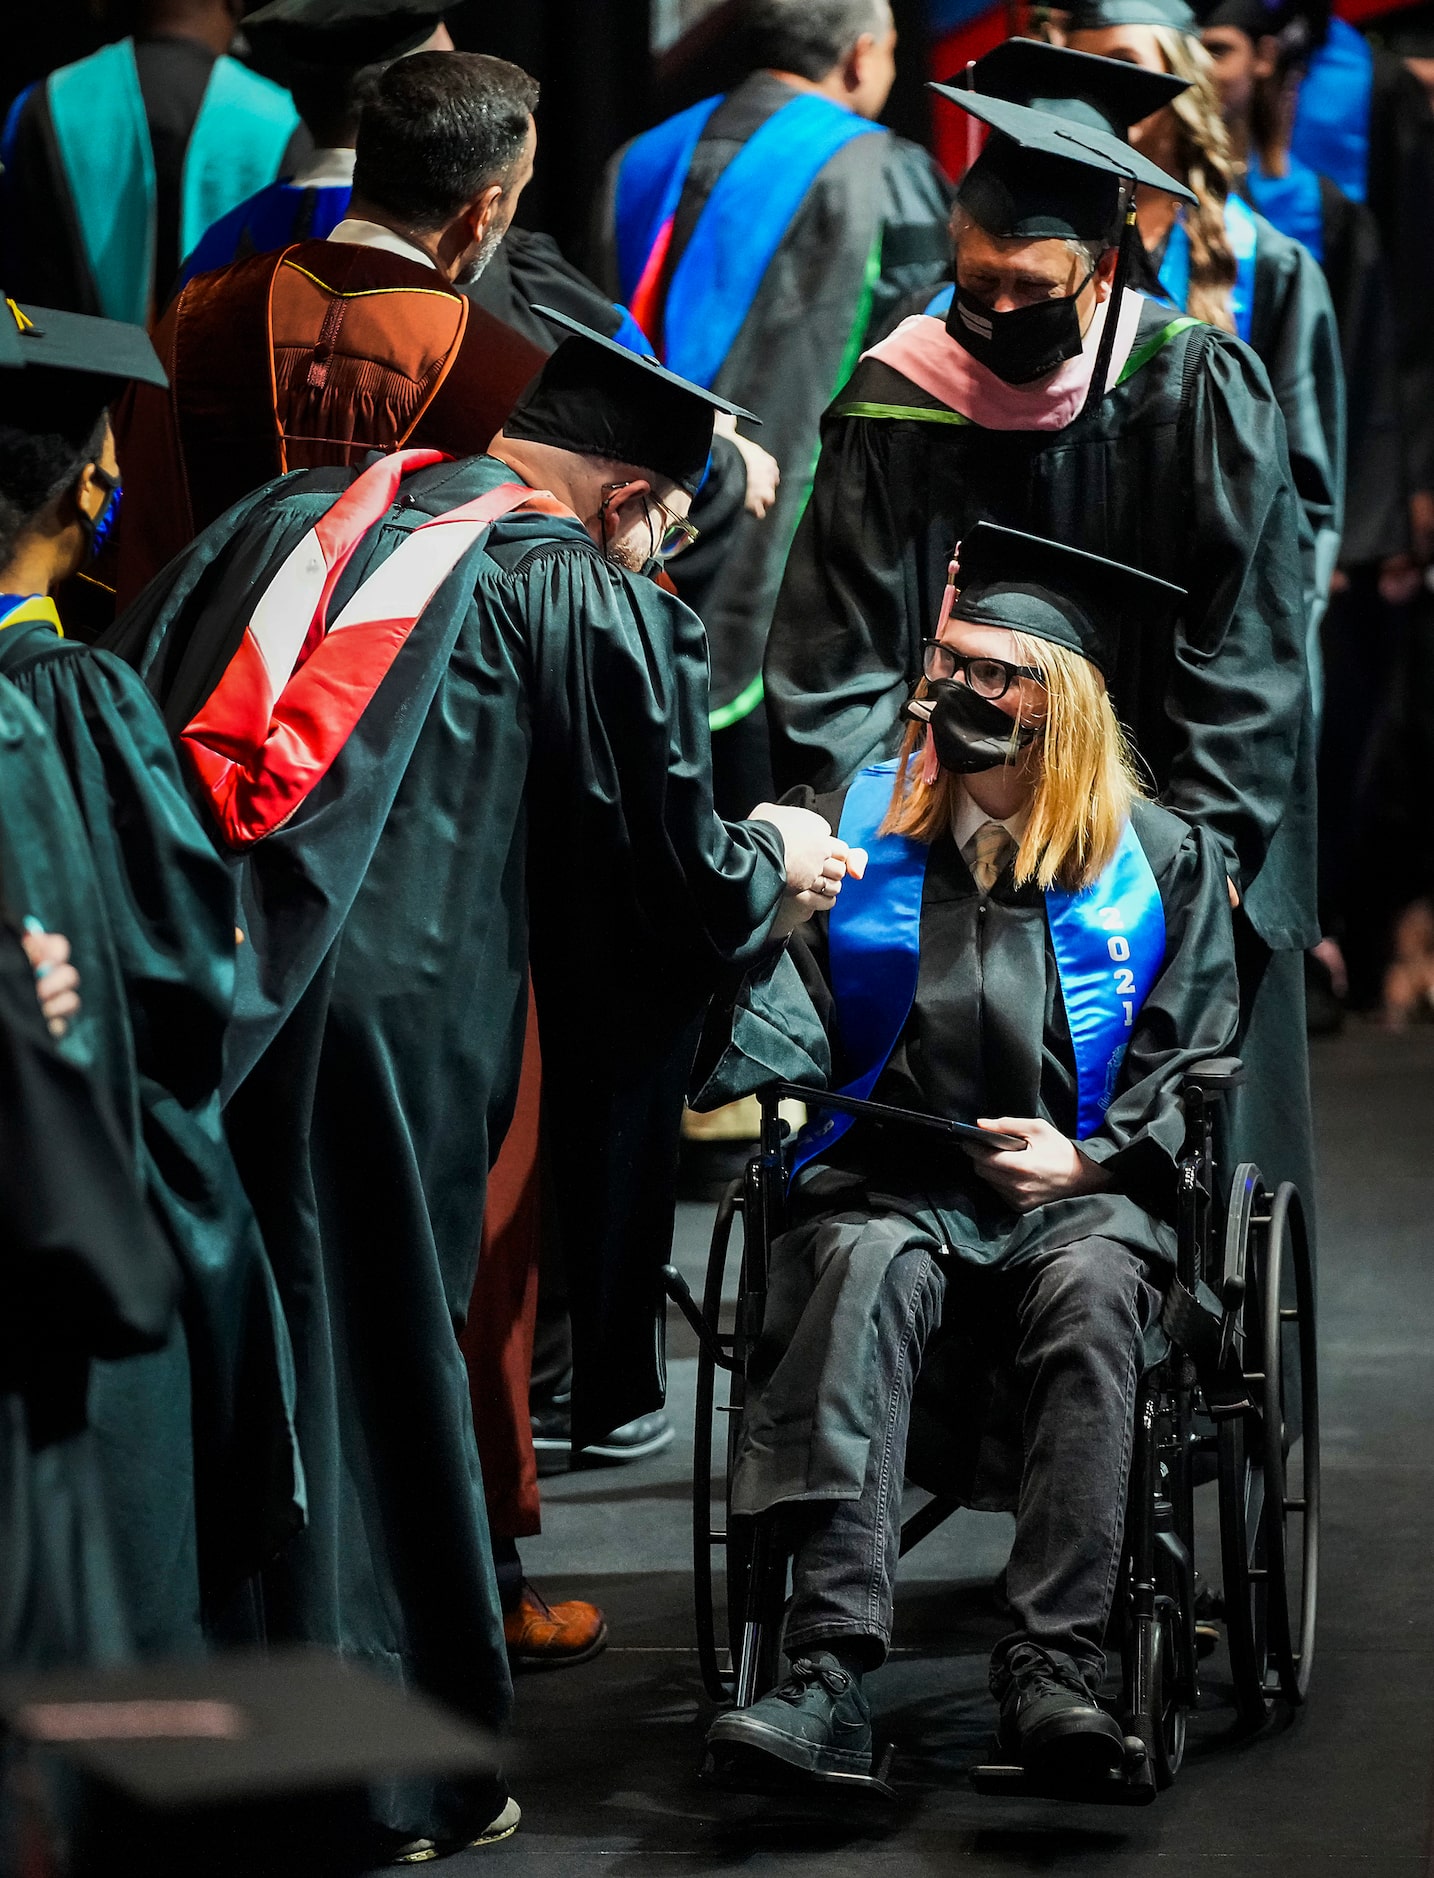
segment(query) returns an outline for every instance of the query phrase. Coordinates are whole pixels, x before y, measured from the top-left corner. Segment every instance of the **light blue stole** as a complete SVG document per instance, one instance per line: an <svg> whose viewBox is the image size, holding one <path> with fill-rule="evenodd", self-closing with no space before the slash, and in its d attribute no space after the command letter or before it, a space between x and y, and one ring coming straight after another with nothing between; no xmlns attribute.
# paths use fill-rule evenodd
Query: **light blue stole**
<svg viewBox="0 0 1434 1878"><path fill-rule="evenodd" d="M1238 337L1248 343L1251 335L1254 305L1257 227L1253 213L1242 199L1231 195L1225 205L1226 232L1236 261L1236 278L1231 290L1232 311ZM1172 226L1158 277L1161 288L1174 305L1182 311L1187 309L1190 284L1190 247L1188 233L1179 217Z"/></svg>
<svg viewBox="0 0 1434 1878"><path fill-rule="evenodd" d="M898 762L894 759L862 769L847 792L840 823L841 839L868 852L868 869L862 881L847 880L828 919L829 968L840 1040L848 1064L861 1066L840 1093L865 1099L875 1087L907 1023L916 995L920 958L920 922L929 844L878 832L891 802ZM1045 893L1045 911L1076 1061L1078 1098L1077 1140L1097 1133L1109 1108L1136 1017L1164 966L1166 924L1157 882L1132 825L1127 822L1115 855L1099 880L1079 893L1053 887ZM799 1136L792 1172L826 1152L852 1127L853 1117L824 1115Z"/></svg>
<svg viewBox="0 0 1434 1878"><path fill-rule="evenodd" d="M1247 160L1246 188L1258 212L1282 233L1298 241L1322 264L1324 259L1324 219L1319 175L1292 155L1287 157L1285 175L1277 177L1265 174L1253 153Z"/></svg>

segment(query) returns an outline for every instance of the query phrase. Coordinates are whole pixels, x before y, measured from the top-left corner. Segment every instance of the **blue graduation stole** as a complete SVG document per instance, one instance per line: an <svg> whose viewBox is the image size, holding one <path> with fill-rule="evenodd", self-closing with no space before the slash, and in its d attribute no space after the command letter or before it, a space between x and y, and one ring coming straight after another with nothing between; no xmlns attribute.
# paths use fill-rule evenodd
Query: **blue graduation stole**
<svg viewBox="0 0 1434 1878"><path fill-rule="evenodd" d="M616 200L619 270L624 299L651 338L660 324L660 355L670 369L706 387L712 386L752 306L769 265L821 169L847 144L864 135L885 135L881 128L817 94L799 94L773 114L743 145L718 178L672 276L658 317L656 286L671 237L682 189L701 131L721 99L707 101L639 138L626 155L619 173Z"/></svg>
<svg viewBox="0 0 1434 1878"><path fill-rule="evenodd" d="M894 759L862 769L848 790L839 826L842 840L868 850L868 869L862 881L847 881L828 919L829 968L840 1038L847 1060L862 1067L841 1093L864 1099L870 1095L904 1029L914 1003L919 972L921 907L929 844L878 832L891 800L898 764ZM1114 857L1096 883L1078 893L1053 887L1045 895L1046 915L1076 1061L1078 1097L1077 1139L1096 1133L1110 1105L1135 1019L1164 965L1166 929L1158 885L1132 825L1127 822ZM798 1138L792 1173L839 1141L855 1118L830 1114L809 1125Z"/></svg>
<svg viewBox="0 0 1434 1878"><path fill-rule="evenodd" d="M1236 261L1236 277L1231 290L1231 301L1237 336L1248 344L1251 334L1255 292L1255 266L1257 242L1257 228L1252 211L1239 197L1230 196L1225 205L1226 232ZM1190 247L1188 233L1178 216L1172 226L1158 277L1160 286L1169 300L1183 312L1187 307L1190 284Z"/></svg>
<svg viewBox="0 0 1434 1878"><path fill-rule="evenodd" d="M132 41L126 38L50 75L46 92L51 120L82 243L104 316L132 323L147 323L154 262L156 187L152 149ZM299 119L289 94L226 56L216 59L186 151L181 184L181 253L188 253L209 225L275 177Z"/></svg>
<svg viewBox="0 0 1434 1878"><path fill-rule="evenodd" d="M632 303L660 245L664 257L681 193L702 129L723 99L719 95L703 100L635 139L620 164L615 193L615 231L619 276L624 302Z"/></svg>
<svg viewBox="0 0 1434 1878"><path fill-rule="evenodd" d="M1319 175L1292 155L1287 160L1286 173L1281 177L1267 176L1252 153L1247 162L1247 190L1260 214L1284 234L1298 241L1322 264L1324 256L1324 224Z"/></svg>
<svg viewBox="0 0 1434 1878"><path fill-rule="evenodd" d="M340 184L309 187L276 180L208 227L186 260L183 272L183 284L200 274L233 264L242 247L246 252L264 253L287 247L298 237L296 231L300 210L306 198L312 198L312 213L302 238L325 239L346 215L352 192L350 185Z"/></svg>
<svg viewBox="0 0 1434 1878"><path fill-rule="evenodd" d="M1330 179L1354 201L1365 202L1367 194L1374 56L1362 34L1342 18L1331 18L1325 44L1312 56L1299 92L1291 144L1292 154L1311 170Z"/></svg>

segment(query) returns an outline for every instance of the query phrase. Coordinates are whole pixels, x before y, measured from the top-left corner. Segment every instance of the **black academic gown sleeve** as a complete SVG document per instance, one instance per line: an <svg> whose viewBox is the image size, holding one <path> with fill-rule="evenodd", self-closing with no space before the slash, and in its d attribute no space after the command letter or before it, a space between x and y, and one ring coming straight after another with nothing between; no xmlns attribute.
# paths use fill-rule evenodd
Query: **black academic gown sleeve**
<svg viewBox="0 0 1434 1878"><path fill-rule="evenodd" d="M1327 604L1331 579L1338 559L1344 523L1346 444L1346 407L1342 355L1333 301L1322 269L1306 249L1258 215L1251 344L1265 366L1276 401L1284 416L1291 472L1304 523L1302 548L1307 616L1313 637Z"/></svg>
<svg viewBox="0 0 1434 1878"><path fill-rule="evenodd" d="M1345 521L1340 560L1347 567L1366 566L1409 551L1410 541L1398 352L1390 285L1376 223L1368 205L1355 203L1327 179L1320 178L1324 244L1323 265L1335 311L1344 366L1348 423Z"/></svg>
<svg viewBox="0 0 1434 1878"><path fill-rule="evenodd" d="M554 348L557 331L532 309L538 304L559 310L608 337L616 336L621 320L611 300L582 271L566 259L551 236L516 226L511 226L478 280L466 290L468 297L548 353Z"/></svg>
<svg viewBox="0 0 1434 1878"><path fill-rule="evenodd" d="M879 272L874 284L866 334L867 344L889 326L892 309L909 299L930 294L950 270L949 218L955 194L948 179L925 150L903 138L892 137L886 153Z"/></svg>
<svg viewBox="0 0 1434 1878"><path fill-rule="evenodd" d="M575 1350L574 1439L597 1434L659 1404L660 1380L653 1367L661 1307L660 1269L670 1246L681 1100L702 1008L720 973L756 955L783 889L782 844L769 824L722 824L712 812L705 637L694 613L650 581L627 574L574 541L528 565L519 597L533 642L534 690L529 859L530 950L543 1046L545 1119L571 1294Z"/></svg>
<svg viewBox="0 0 1434 1878"><path fill-rule="evenodd" d="M1301 944L1310 913L1311 887L1296 865L1305 848L1295 840L1294 822L1313 809L1313 737L1306 641L1283 587L1296 503L1290 482L1268 471L1284 454L1284 422L1258 361L1250 349L1212 335L1187 406L1191 483L1189 591L1176 632L1168 706L1176 743L1161 801L1188 820L1211 830L1224 853L1227 875L1248 895L1283 831L1295 866L1269 870L1263 888L1260 930L1270 945Z"/></svg>

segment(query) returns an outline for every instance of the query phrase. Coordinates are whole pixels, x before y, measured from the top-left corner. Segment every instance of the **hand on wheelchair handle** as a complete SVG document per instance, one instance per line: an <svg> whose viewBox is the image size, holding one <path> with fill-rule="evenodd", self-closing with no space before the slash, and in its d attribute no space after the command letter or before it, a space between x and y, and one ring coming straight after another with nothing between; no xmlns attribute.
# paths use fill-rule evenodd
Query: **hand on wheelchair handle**
<svg viewBox="0 0 1434 1878"><path fill-rule="evenodd" d="M1061 1198L1098 1191L1109 1184L1103 1169L1083 1155L1077 1145L1044 1120L1033 1118L978 1118L978 1127L1022 1137L1027 1145L1022 1150L984 1150L974 1142L969 1148L976 1172L1011 1206L1022 1213Z"/></svg>

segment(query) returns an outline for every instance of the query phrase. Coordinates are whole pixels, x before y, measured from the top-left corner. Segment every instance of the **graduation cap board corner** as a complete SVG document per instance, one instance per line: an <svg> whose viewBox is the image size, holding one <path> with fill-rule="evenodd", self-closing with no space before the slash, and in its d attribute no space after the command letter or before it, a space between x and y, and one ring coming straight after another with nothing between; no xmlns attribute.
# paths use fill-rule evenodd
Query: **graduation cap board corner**
<svg viewBox="0 0 1434 1878"><path fill-rule="evenodd" d="M760 424L761 420L753 413L706 388L673 372L652 356L638 353L614 339L592 329L557 309L534 303L530 310L569 335L586 340L622 362L654 376L676 390L686 393L717 410L751 423ZM634 377L634 386L640 386L641 380Z"/></svg>

